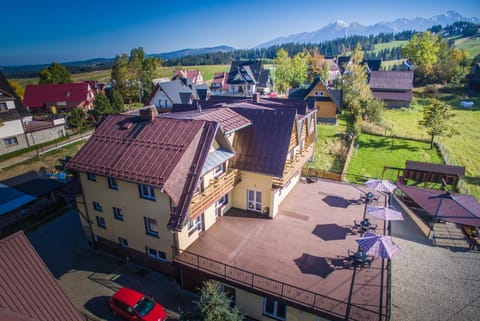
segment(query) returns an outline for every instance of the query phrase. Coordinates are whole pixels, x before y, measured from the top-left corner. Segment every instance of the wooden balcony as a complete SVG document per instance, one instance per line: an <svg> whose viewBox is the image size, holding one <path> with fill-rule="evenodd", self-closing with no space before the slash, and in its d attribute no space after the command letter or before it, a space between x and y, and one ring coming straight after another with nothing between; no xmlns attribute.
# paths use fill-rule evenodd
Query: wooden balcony
<svg viewBox="0 0 480 321"><path fill-rule="evenodd" d="M273 187L282 187L293 177L296 172L301 170L305 163L312 157L314 145L311 141L310 144L305 146L303 149L296 153L292 160L287 160L284 168L283 177L279 178L273 178L272 183Z"/></svg>
<svg viewBox="0 0 480 321"><path fill-rule="evenodd" d="M210 180L210 183L208 187L206 187L202 193L196 193L193 197L190 206L190 217L196 216L212 205L221 197L233 189L241 180L241 172L237 169L229 169L226 173L214 179Z"/></svg>

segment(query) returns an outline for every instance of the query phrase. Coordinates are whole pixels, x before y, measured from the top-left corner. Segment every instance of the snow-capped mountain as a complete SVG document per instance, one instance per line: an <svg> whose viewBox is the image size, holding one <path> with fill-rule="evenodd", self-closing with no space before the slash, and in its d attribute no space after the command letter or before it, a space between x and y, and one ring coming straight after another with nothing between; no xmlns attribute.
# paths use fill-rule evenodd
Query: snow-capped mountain
<svg viewBox="0 0 480 321"><path fill-rule="evenodd" d="M258 45L257 48L262 48L285 43L317 43L328 40L345 37L351 35L375 35L381 33L395 33L407 30L423 31L435 25L440 25L444 26L459 21L467 21L475 23L480 23L480 19L476 17L467 18L454 11L447 12L430 18L425 18L419 17L411 19L401 18L395 20L391 22L380 22L372 25L365 26L355 22L350 23L340 20L329 24L322 28L312 32L304 32L274 39L270 41Z"/></svg>

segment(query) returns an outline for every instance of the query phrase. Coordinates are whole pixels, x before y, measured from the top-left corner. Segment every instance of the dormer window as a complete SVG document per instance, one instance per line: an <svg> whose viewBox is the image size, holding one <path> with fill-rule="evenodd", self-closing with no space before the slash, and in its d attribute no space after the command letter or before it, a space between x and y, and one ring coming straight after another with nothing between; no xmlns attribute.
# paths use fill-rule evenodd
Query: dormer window
<svg viewBox="0 0 480 321"><path fill-rule="evenodd" d="M218 166L213 169L213 173L214 177L218 177L219 176L223 173L225 172L225 163L222 164Z"/></svg>
<svg viewBox="0 0 480 321"><path fill-rule="evenodd" d="M66 96L69 97L71 96L71 92L69 91L67 91Z"/></svg>

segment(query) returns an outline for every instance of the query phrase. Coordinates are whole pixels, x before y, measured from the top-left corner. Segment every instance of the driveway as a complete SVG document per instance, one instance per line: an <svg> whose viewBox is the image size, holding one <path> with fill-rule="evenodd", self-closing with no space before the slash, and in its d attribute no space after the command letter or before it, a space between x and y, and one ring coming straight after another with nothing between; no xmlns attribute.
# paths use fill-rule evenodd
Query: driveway
<svg viewBox="0 0 480 321"><path fill-rule="evenodd" d="M108 308L108 299L119 287L131 287L153 297L164 306L170 318L176 318L180 309L184 311L192 311L194 304L192 303L197 297L189 292L181 289L175 281L159 273L148 270L132 263L124 263L119 258L91 248L86 241L81 231L79 219L76 209L71 209L63 215L27 236L67 295L77 308L103 320L116 320L111 314Z"/></svg>

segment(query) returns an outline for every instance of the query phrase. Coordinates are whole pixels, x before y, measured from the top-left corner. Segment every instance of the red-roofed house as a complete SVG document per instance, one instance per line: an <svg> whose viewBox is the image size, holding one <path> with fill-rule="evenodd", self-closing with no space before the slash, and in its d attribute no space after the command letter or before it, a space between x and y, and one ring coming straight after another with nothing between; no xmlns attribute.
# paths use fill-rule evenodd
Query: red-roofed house
<svg viewBox="0 0 480 321"><path fill-rule="evenodd" d="M190 80L195 86L203 84L204 82L203 76L200 70L189 70L185 69L183 70L175 70L172 79L173 80L180 78L185 78Z"/></svg>
<svg viewBox="0 0 480 321"><path fill-rule="evenodd" d="M68 298L29 241L24 233L21 231L0 240L0 285L0 320L25 320L38 321L42 320L57 321L84 321L85 319Z"/></svg>
<svg viewBox="0 0 480 321"><path fill-rule="evenodd" d="M300 112L296 105L274 107L274 102L267 106L249 99L248 103L236 101L221 107L198 109L177 113L168 113L156 116L156 109L152 107L140 110L139 114L110 115L103 119L91 137L81 149L67 164L68 169L77 173L84 192L77 198L80 220L87 237L98 246L130 260L174 276L179 276L179 268L174 261L176 256L187 249L205 233L209 233L228 211L232 209L247 211L261 219L276 217L281 203L300 179L301 168L312 158L316 131L316 110L306 109L304 102Z"/></svg>
<svg viewBox="0 0 480 321"><path fill-rule="evenodd" d="M369 85L371 89L373 97L384 101L387 107L408 107L412 99L413 79L413 71L371 71L370 76Z"/></svg>
<svg viewBox="0 0 480 321"><path fill-rule="evenodd" d="M216 72L214 78L211 83L210 88L212 95L224 95L228 94L228 92L229 86L227 82L228 80L228 73L226 72Z"/></svg>
<svg viewBox="0 0 480 321"><path fill-rule="evenodd" d="M23 103L31 112L45 111L53 113L60 111L68 111L74 108L80 108L85 111L93 109L93 103L95 99L95 92L88 82L77 82L79 83L58 84L36 85L28 85L25 87L25 91Z"/></svg>

